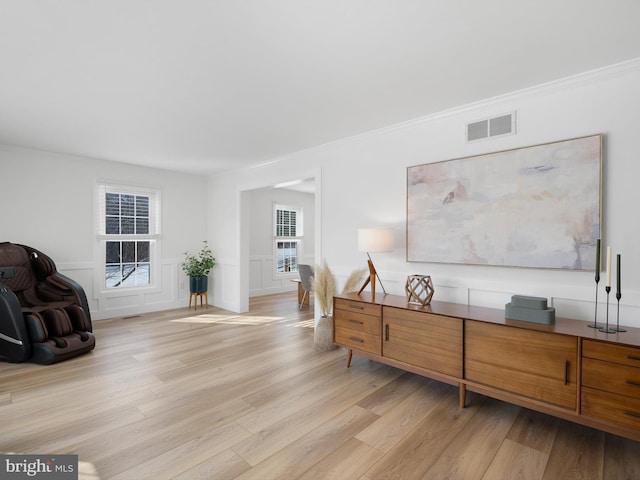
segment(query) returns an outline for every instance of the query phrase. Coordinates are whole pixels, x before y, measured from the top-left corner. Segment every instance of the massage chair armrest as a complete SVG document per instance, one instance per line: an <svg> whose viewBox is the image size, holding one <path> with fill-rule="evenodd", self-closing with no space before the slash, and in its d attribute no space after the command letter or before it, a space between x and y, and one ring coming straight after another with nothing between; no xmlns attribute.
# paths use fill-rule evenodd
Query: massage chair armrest
<svg viewBox="0 0 640 480"><path fill-rule="evenodd" d="M71 289L76 298L78 303L84 310L87 316L89 323L88 331L92 331L90 312L88 302L85 291L79 283L67 276L56 271L55 273L50 276L48 280L55 284Z"/></svg>

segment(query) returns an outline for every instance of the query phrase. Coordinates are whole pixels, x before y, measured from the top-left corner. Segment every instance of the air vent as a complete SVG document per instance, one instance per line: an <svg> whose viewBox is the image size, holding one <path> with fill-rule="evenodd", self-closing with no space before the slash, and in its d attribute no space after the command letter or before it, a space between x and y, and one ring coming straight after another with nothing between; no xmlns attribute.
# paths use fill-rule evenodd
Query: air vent
<svg viewBox="0 0 640 480"><path fill-rule="evenodd" d="M476 121L466 124L466 132L467 142L469 142L499 136L513 134L515 133L515 111L513 112L486 119Z"/></svg>

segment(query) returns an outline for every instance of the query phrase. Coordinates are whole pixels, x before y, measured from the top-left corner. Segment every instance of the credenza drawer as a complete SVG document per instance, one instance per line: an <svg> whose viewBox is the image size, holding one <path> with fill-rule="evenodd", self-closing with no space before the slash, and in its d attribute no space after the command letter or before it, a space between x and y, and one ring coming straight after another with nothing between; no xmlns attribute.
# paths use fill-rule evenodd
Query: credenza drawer
<svg viewBox="0 0 640 480"><path fill-rule="evenodd" d="M588 387L583 387L581 399L581 414L601 419L605 419L626 427L636 428L640 428L640 399L632 398L616 394L593 389Z"/></svg>
<svg viewBox="0 0 640 480"><path fill-rule="evenodd" d="M582 385L605 391L640 399L640 368L617 364L589 358L583 358L582 363Z"/></svg>
<svg viewBox="0 0 640 480"><path fill-rule="evenodd" d="M381 354L381 340L380 335L368 333L360 330L354 330L349 328L345 328L336 322L334 333L334 339L335 343L351 348L357 349L377 354Z"/></svg>
<svg viewBox="0 0 640 480"><path fill-rule="evenodd" d="M338 310L358 313L377 317L379 319L381 316L381 307L380 305L367 302L362 302L343 299L338 298L334 298L334 316Z"/></svg>
<svg viewBox="0 0 640 480"><path fill-rule="evenodd" d="M640 367L640 348L630 346L626 346L589 340L584 340L582 348L582 356L590 358L597 359L629 366Z"/></svg>
<svg viewBox="0 0 640 480"><path fill-rule="evenodd" d="M367 315L351 311L344 311L340 310L335 312L335 323L336 327L345 328L365 333L373 334L379 336L381 327L380 318L375 316Z"/></svg>

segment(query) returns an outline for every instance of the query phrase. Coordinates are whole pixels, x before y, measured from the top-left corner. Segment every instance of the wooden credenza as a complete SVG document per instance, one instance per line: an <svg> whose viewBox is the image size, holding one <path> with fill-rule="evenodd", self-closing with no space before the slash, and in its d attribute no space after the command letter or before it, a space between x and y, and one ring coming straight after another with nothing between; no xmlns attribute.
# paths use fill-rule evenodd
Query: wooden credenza
<svg viewBox="0 0 640 480"><path fill-rule="evenodd" d="M504 310L433 301L426 306L411 304L402 296L377 294L373 300L368 292L361 294L347 294L334 297L334 342L348 349L347 368L355 354L460 387L460 407L466 406L466 390L475 392L640 441L640 329L627 327L627 332L608 335L588 327L585 321L557 318L554 326L504 319Z"/></svg>

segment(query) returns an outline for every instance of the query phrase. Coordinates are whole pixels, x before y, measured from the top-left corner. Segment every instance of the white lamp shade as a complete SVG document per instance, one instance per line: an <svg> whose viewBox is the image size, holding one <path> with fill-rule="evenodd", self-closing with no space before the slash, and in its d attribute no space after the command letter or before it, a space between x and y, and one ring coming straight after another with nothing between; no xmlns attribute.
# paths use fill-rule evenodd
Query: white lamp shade
<svg viewBox="0 0 640 480"><path fill-rule="evenodd" d="M393 251L394 245L394 230L391 228L360 228L358 231L358 251L374 253L389 252Z"/></svg>

